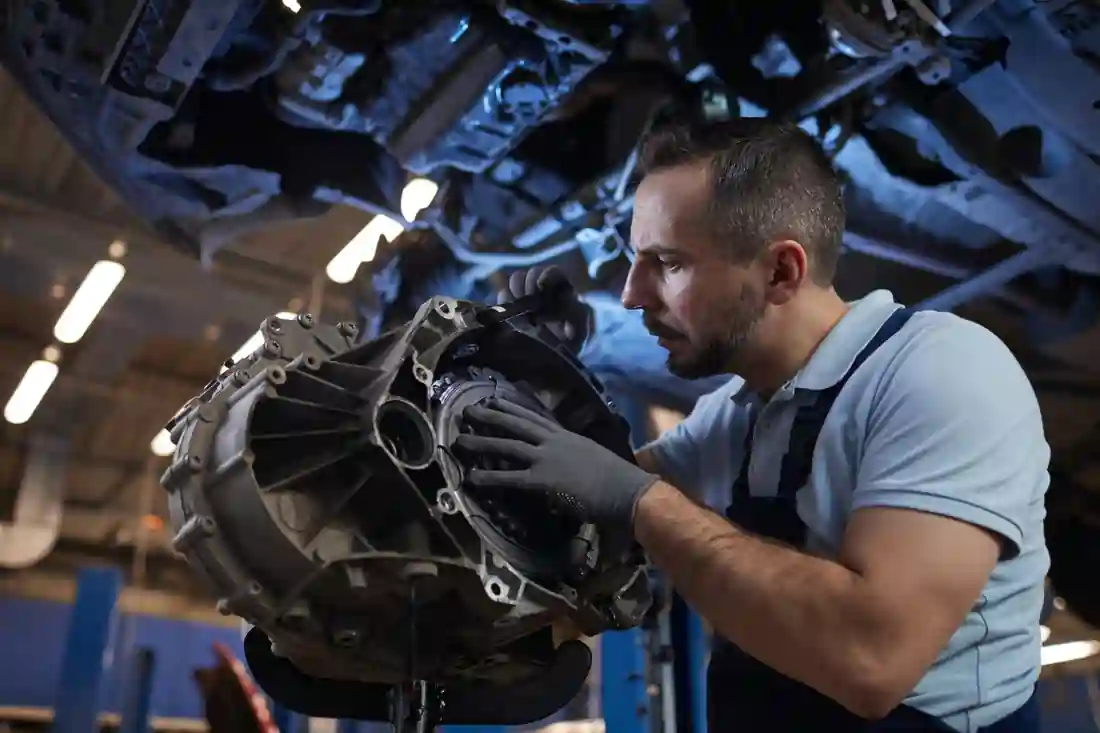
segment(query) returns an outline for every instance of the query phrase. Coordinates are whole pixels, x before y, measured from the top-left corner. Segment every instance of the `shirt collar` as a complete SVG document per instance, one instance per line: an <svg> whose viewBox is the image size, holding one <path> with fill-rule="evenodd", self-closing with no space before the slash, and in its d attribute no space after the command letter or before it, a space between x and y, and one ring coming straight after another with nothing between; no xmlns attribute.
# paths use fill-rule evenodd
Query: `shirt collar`
<svg viewBox="0 0 1100 733"><path fill-rule="evenodd" d="M885 290L876 290L860 299L850 302L848 311L830 331L816 349L810 359L795 376L782 387L781 392L791 394L796 390L820 391L836 385L848 372L859 354L899 306L890 292ZM741 406L754 399L754 394L743 381L732 397L733 401Z"/></svg>

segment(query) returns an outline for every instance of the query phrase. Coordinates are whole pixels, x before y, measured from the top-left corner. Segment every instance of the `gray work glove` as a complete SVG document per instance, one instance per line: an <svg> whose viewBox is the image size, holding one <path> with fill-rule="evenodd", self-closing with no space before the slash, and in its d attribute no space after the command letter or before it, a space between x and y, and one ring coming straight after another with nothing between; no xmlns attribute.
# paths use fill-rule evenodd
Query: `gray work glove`
<svg viewBox="0 0 1100 733"><path fill-rule="evenodd" d="M535 318L536 322L546 326L552 333L570 348L574 354L579 354L594 327L594 316L591 307L581 301L575 290L563 272L555 266L543 266L513 272L509 279L508 288L498 294L498 304L505 304L540 291L551 295L551 305Z"/></svg>
<svg viewBox="0 0 1100 733"><path fill-rule="evenodd" d="M470 405L464 412L465 421L480 435L461 434L454 445L464 456L478 458L503 459L516 467L509 470L489 470L474 468L467 471L466 481L473 489L488 488L543 493L563 502L583 520L624 536L633 534L634 517L637 501L659 478L589 439L573 432L527 409L502 399L492 398L481 404Z"/></svg>

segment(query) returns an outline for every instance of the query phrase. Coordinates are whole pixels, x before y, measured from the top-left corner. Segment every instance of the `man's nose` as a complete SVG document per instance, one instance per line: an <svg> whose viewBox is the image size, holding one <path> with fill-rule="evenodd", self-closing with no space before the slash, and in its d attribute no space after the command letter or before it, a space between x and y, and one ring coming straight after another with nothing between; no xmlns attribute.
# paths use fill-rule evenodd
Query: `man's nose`
<svg viewBox="0 0 1100 733"><path fill-rule="evenodd" d="M625 281L621 297L621 302L624 307L629 310L642 309L646 307L646 299L644 296L644 284L642 281L643 277L639 271L639 263L636 261L631 264Z"/></svg>

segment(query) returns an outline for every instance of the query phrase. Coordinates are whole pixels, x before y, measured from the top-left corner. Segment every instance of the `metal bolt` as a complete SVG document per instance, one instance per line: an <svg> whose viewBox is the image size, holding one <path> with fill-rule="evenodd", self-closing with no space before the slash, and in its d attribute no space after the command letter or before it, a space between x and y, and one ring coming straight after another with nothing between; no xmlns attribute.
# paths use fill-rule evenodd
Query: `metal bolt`
<svg viewBox="0 0 1100 733"><path fill-rule="evenodd" d="M432 386L432 397L438 397L445 390L455 382L451 376L444 376L435 381Z"/></svg>

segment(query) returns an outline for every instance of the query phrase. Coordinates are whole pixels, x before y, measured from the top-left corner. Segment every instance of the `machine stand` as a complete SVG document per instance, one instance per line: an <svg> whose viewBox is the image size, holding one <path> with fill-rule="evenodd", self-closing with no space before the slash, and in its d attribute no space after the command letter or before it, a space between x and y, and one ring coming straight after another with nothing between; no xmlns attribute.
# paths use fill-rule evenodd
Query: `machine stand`
<svg viewBox="0 0 1100 733"><path fill-rule="evenodd" d="M437 687L423 680L417 680L412 683L394 688L391 695L391 724L395 733L432 733L441 719L442 697Z"/></svg>

